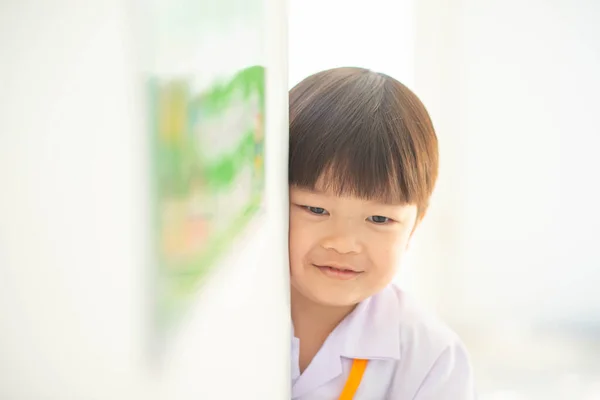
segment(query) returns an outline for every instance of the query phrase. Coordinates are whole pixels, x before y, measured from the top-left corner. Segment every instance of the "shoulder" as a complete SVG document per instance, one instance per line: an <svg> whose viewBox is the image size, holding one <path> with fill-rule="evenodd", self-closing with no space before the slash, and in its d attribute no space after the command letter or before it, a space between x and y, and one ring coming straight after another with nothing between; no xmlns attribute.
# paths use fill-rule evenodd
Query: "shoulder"
<svg viewBox="0 0 600 400"><path fill-rule="evenodd" d="M385 320L385 324L392 328L391 331L396 333L400 339L399 343L401 354L418 348L421 354L425 352L433 354L438 354L450 344L459 340L457 334L453 331L434 313L424 308L415 301L413 297L392 283L382 291L371 298L370 312Z"/></svg>
<svg viewBox="0 0 600 400"><path fill-rule="evenodd" d="M396 386L404 392L408 390L415 399L474 399L471 366L467 349L456 333L451 329L435 314L426 310L416 303L413 298L395 285L390 285L379 295L387 303L397 303L396 319L392 322L398 327L400 357L396 371L396 375L391 390Z"/></svg>
<svg viewBox="0 0 600 400"><path fill-rule="evenodd" d="M397 313L394 323L398 325L398 331L400 338L401 353L405 354L410 353L413 349L418 350L420 354L430 354L434 356L441 353L445 348L454 344L460 341L459 336L433 312L424 308L411 296L395 285L390 285L385 290L386 301L397 303Z"/></svg>

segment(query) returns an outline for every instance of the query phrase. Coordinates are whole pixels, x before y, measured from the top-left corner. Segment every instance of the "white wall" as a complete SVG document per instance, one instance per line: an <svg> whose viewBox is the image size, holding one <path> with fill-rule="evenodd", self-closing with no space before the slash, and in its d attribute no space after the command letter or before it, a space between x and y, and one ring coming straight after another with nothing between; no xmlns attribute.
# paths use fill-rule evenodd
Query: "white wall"
<svg viewBox="0 0 600 400"><path fill-rule="evenodd" d="M441 183L445 190L444 205L454 224L445 235L459 247L456 258L448 262L462 287L447 288L460 292L464 303L478 312L478 316L491 318L489 309L525 318L590 318L599 316L600 296L592 284L599 279L600 258L594 248L600 216L594 205L600 200L595 174L600 168L594 149L599 143L600 125L595 116L600 100L600 79L596 72L600 67L600 31L594 21L600 14L600 7L593 2L539 1L533 3L463 0L436 14L424 5L418 17L422 24L417 61L416 87L431 104L431 111L439 122L438 132L443 143L442 154L455 176L445 176ZM438 27L436 37L425 31L435 23Z"/></svg>
<svg viewBox="0 0 600 400"><path fill-rule="evenodd" d="M77 3L73 1L31 2L1 2L0 33L2 90L0 96L0 245L1 249L0 282L0 397L13 399L60 398L88 398L94 393L99 398L112 398L123 389L131 391L142 355L142 310L141 220L140 205L144 204L141 166L143 149L134 100L134 72L128 48L124 10L117 1Z"/></svg>
<svg viewBox="0 0 600 400"><path fill-rule="evenodd" d="M149 276L147 252L147 146L135 46L131 33L132 10L122 1L2 1L0 8L0 201L0 399L137 399L237 398L282 399L289 392L289 317L287 296L286 233L287 210L285 160L287 135L276 135L287 130L287 108L284 5L269 0L269 105L267 171L268 212L255 224L255 235L241 239L237 252L220 266L161 361L152 363L147 352L149 336L145 286ZM265 251L266 238L278 244Z"/></svg>
<svg viewBox="0 0 600 400"><path fill-rule="evenodd" d="M357 0L331 0L327 1L309 0L289 0L289 63L290 85L294 85L309 75L325 69L344 66L355 66L385 72L411 87L413 76L414 22L414 6L412 0L393 1L383 0L372 0L367 3Z"/></svg>
<svg viewBox="0 0 600 400"><path fill-rule="evenodd" d="M600 282L600 256L596 250L600 223L600 192L596 175L600 169L596 150L600 144L600 124L596 116L600 103L600 28L597 23L600 13L600 4L587 1L560 1L548 2L539 0L524 7L521 1L483 2L466 1L462 20L465 61L465 101L462 116L466 136L465 169L467 185L465 211L467 217L465 277L470 277L465 286L478 288L466 295L478 299L482 311L492 306L518 316L568 320L592 318L600 319L600 294L595 283Z"/></svg>
<svg viewBox="0 0 600 400"><path fill-rule="evenodd" d="M415 260L421 284L434 289L440 310L462 333L474 355L483 399L597 399L600 382L600 295L596 287L600 279L600 258L596 250L600 223L597 149L600 144L600 124L596 116L600 102L600 52L599 3L582 0L535 1L531 2L480 0L428 0L418 3L415 88L423 98L433 116L441 143L442 167L432 228L438 232L421 245L442 250L433 264L424 258Z"/></svg>
<svg viewBox="0 0 600 400"><path fill-rule="evenodd" d="M205 288L166 361L165 399L235 399L280 400L290 396L290 348L291 324L289 306L289 275L287 249L287 225L288 217L287 184L288 124L286 8L284 3L276 0L267 0L267 46L268 50L267 75L266 192L266 213L256 221L229 256L217 268L209 287Z"/></svg>

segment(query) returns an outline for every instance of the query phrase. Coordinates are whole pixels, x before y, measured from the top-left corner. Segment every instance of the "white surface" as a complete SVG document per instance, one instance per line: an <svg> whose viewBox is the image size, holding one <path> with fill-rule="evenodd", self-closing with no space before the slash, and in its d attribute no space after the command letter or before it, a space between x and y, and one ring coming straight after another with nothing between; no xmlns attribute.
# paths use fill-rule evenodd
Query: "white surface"
<svg viewBox="0 0 600 400"><path fill-rule="evenodd" d="M600 278L600 257L596 249L600 223L597 149L600 144L600 124L596 115L600 101L600 29L596 21L600 16L600 4L592 1L501 1L459 0L452 2L429 0L418 3L415 88L430 109L441 143L442 167L435 205L429 222L436 232L421 243L420 253L413 255L420 285L431 293L443 314L460 330L473 354L482 399L600 399L597 387L600 380L600 295L596 288ZM426 249L437 248L437 255Z"/></svg>
<svg viewBox="0 0 600 400"><path fill-rule="evenodd" d="M293 86L309 75L330 68L348 66L362 67L389 74L411 88L413 81L414 21L414 1L410 0L395 1L383 0L372 0L367 3L359 0L289 0L289 84Z"/></svg>
<svg viewBox="0 0 600 400"><path fill-rule="evenodd" d="M419 15L420 26L417 59L416 88L430 107L442 144L443 167L438 202L449 225L439 241L452 241L455 252L443 261L450 279L444 285L457 315L489 321L508 315L523 319L584 320L600 316L600 293L594 288L600 279L600 258L595 245L600 227L600 192L596 177L600 162L595 152L600 143L600 126L596 114L600 101L600 29L595 22L600 15L600 5L585 0L524 3L515 1L492 1L462 0L459 7L444 9L434 0L424 2Z"/></svg>
<svg viewBox="0 0 600 400"><path fill-rule="evenodd" d="M285 158L287 133L287 106L284 8L279 2L269 0L269 113L267 143L267 186L268 212L254 232L219 269L183 325L159 368L153 369L146 353L148 340L145 286L149 274L147 254L146 144L137 74L127 8L119 1L57 1L0 3L0 74L2 78L0 96L0 346L0 399L189 399L207 398L284 399L289 391L289 315L287 303L286 228L287 215ZM265 252L266 237L273 248Z"/></svg>
<svg viewBox="0 0 600 400"><path fill-rule="evenodd" d="M288 292L287 237L288 204L287 199L287 143L288 139L287 98L287 76L285 10L279 2L269 0L268 48L267 90L266 179L266 191L267 213L250 228L247 235L239 241L239 245L217 270L210 285L199 299L197 305L167 358L165 398L188 399L266 399L280 400L290 396L290 320Z"/></svg>

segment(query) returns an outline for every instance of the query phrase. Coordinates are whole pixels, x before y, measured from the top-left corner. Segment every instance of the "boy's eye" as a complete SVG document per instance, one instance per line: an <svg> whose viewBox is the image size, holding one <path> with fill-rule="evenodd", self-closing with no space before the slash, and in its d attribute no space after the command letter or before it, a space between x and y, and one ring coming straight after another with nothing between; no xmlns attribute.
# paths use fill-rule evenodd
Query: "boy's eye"
<svg viewBox="0 0 600 400"><path fill-rule="evenodd" d="M387 217L381 216L376 216L378 215L374 216L368 217L368 220L376 224L385 224L391 221L391 219Z"/></svg>
<svg viewBox="0 0 600 400"><path fill-rule="evenodd" d="M318 207L306 206L304 207L311 213L317 215L326 215L328 214L326 210L322 208Z"/></svg>

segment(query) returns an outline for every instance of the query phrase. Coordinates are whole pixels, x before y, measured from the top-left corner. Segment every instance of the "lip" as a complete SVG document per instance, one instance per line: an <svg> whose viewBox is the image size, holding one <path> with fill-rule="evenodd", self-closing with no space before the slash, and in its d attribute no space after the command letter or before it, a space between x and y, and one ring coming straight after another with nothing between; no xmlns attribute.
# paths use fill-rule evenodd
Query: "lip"
<svg viewBox="0 0 600 400"><path fill-rule="evenodd" d="M356 271L350 268L346 267L340 267L332 265L317 265L313 264L316 268L320 270L324 275L330 278L340 280L350 280L354 279L360 275L363 271Z"/></svg>
<svg viewBox="0 0 600 400"><path fill-rule="evenodd" d="M328 263L318 264L314 264L315 266L320 268L325 267L329 267L340 270L347 270L352 272L359 273L363 272L351 266L343 264L341 264L333 262L326 262Z"/></svg>

